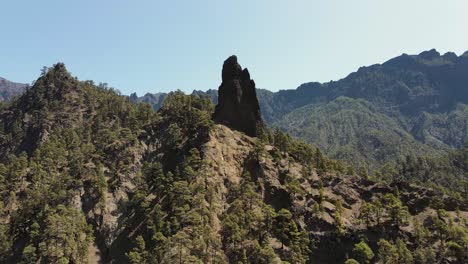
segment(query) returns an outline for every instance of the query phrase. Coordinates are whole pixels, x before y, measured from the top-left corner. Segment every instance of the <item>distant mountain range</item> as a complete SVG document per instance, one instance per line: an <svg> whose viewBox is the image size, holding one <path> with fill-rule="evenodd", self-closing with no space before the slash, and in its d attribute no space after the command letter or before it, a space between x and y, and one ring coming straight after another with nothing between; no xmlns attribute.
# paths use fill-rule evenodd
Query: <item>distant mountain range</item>
<svg viewBox="0 0 468 264"><path fill-rule="evenodd" d="M13 97L22 93L28 86L28 84L25 84L12 82L1 77L0 78L0 102L4 101L8 101L12 99L12 97Z"/></svg>
<svg viewBox="0 0 468 264"><path fill-rule="evenodd" d="M384 63L361 68L357 71L338 81L323 83L312 82L303 84L296 89L273 92L263 89L257 89L263 119L271 126L278 127L296 137L319 146L331 157L347 160L355 165L363 166L369 169L375 169L387 163L394 163L410 155L445 155L455 148L461 149L468 138L468 51L459 57L451 51L442 55L433 49L416 55L403 54ZM131 95L135 101L151 103L158 110L167 94L160 93L141 96ZM207 91L193 91L194 94L211 97L217 103L217 89Z"/></svg>
<svg viewBox="0 0 468 264"><path fill-rule="evenodd" d="M297 89L274 92L263 89L256 89L263 118L270 126L279 128L304 141L317 145L333 158L342 159L372 171L386 164L393 165L409 156L425 156L440 157L446 155L455 149L461 149L468 140L468 51L459 56L451 52L442 55L433 49L416 55L403 54L384 63L361 68L341 80L324 83L311 82L300 85ZM8 100L13 95L20 93L27 85L13 83L0 78L0 100ZM132 101L150 103L156 111L161 107L168 93L145 94L139 98L134 92L130 97ZM205 91L194 90L193 94L210 97L217 104L217 90L212 89Z"/></svg>
<svg viewBox="0 0 468 264"><path fill-rule="evenodd" d="M373 167L400 159L407 155L435 155L445 153L454 148L462 148L468 137L468 52L458 57L453 53L439 54L435 49L415 55L402 55L384 63L361 68L356 72L339 81L321 84L317 83L304 84L294 91L281 91L272 95L268 100L260 99L264 108L272 109L273 116L264 117L270 122L297 137L320 146L332 157L344 159L359 165Z"/></svg>

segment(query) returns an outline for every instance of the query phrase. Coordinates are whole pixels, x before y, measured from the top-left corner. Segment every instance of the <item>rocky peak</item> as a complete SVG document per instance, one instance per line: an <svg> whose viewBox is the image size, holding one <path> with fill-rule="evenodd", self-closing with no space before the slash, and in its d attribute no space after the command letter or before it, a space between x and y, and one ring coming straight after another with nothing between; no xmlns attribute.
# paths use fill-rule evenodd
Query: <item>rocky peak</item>
<svg viewBox="0 0 468 264"><path fill-rule="evenodd" d="M458 58L458 56L453 52L447 52L443 55L443 59L444 58L451 61L455 62Z"/></svg>
<svg viewBox="0 0 468 264"><path fill-rule="evenodd" d="M66 68L64 64L59 62L48 68L47 67L43 67L41 76L35 82L30 91L35 95L32 97L37 97L49 101L55 101L62 102L65 95L71 92L75 92L79 90L78 80L71 75Z"/></svg>
<svg viewBox="0 0 468 264"><path fill-rule="evenodd" d="M460 57L468 57L468 51L467 51L463 53Z"/></svg>
<svg viewBox="0 0 468 264"><path fill-rule="evenodd" d="M222 79L223 83L235 79L239 79L240 77L240 73L242 72L242 68L241 67L238 63L237 58L234 54L224 61L222 72Z"/></svg>
<svg viewBox="0 0 468 264"><path fill-rule="evenodd" d="M213 117L214 121L228 126L236 130L241 131L252 137L257 136L258 130L263 124L260 113L260 109L256 93L255 82L251 79L247 68L244 69L238 64L237 57L233 55L224 61L222 72L222 82L218 91L218 102Z"/></svg>
<svg viewBox="0 0 468 264"><path fill-rule="evenodd" d="M432 50L422 52L417 56L419 57L426 60L432 60L437 58L440 57L440 53L435 49L430 49Z"/></svg>

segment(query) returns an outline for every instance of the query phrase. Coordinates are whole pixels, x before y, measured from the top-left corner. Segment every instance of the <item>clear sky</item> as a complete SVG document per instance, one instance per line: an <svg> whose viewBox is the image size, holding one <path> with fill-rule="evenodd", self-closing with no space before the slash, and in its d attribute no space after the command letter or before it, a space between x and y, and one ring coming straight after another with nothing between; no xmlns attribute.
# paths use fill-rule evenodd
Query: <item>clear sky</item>
<svg viewBox="0 0 468 264"><path fill-rule="evenodd" d="M244 0L240 1L206 0L169 1L145 0L2 0L0 4L0 76L18 82L30 82L38 77L42 66L49 66L60 61L65 63L70 71L81 80L89 79L98 82L106 82L126 94L169 91L179 89L189 92L195 89L217 88L220 84L222 63L229 55L236 54L241 65L248 68L258 87L271 90L292 89L305 82L337 80L365 65L383 62L402 53L415 54L435 47L439 52L453 51L459 55L468 50L468 0L462 0L284 0Z"/></svg>

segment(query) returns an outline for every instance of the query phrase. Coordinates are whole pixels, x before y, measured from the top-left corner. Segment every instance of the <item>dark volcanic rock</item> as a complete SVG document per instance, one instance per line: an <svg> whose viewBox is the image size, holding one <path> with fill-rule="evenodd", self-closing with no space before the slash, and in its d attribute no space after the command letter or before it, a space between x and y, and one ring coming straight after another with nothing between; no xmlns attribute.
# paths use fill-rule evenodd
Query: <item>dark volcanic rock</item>
<svg viewBox="0 0 468 264"><path fill-rule="evenodd" d="M231 56L223 63L222 78L222 83L219 88L218 93L218 102L213 117L214 121L228 126L232 128L243 132L250 136L256 137L259 129L264 125L261 117L259 103L256 94L255 82L250 79L250 75L247 68L242 70L241 66L238 64L236 56Z"/></svg>

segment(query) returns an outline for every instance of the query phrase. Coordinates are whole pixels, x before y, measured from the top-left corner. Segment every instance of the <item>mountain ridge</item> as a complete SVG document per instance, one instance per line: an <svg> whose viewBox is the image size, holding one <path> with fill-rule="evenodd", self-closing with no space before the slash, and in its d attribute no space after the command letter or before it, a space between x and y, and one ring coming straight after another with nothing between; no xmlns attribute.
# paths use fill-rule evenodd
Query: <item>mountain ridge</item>
<svg viewBox="0 0 468 264"><path fill-rule="evenodd" d="M351 256L363 262L377 262L387 258L409 260L414 258L420 263L437 262L462 262L466 257L466 223L468 206L463 197L407 183L404 178L385 183L362 172L356 173L354 167L323 155L319 148L293 139L279 130L265 130L256 138L212 121L213 103L202 96L172 92L156 113L149 104L138 104L108 88L97 86L89 81L80 81L68 73L64 65L59 62L43 74L27 92L0 110L0 202L0 262L51 263L62 262L85 263L88 259L89 249L96 250L103 263L173 263L178 261L215 263L308 263L312 262L341 263ZM404 173L413 174L409 161ZM365 252L354 249L365 247Z"/></svg>
<svg viewBox="0 0 468 264"><path fill-rule="evenodd" d="M28 84L16 83L8 80L4 78L0 77L0 102L10 101L14 96L17 96L24 92L25 89L30 86Z"/></svg>
<svg viewBox="0 0 468 264"><path fill-rule="evenodd" d="M392 129L400 130L410 135L409 139L400 138L417 147L413 154L409 148L396 155L384 155L379 159L369 158L359 153L358 158L352 161L356 166L364 166L371 170L375 170L389 162L394 164L408 155L419 155L425 148L427 153L432 152L436 155L444 155L455 149L461 149L468 138L468 116L467 112L468 96L468 61L467 52L459 56L449 51L442 55L434 49L415 55L403 54L379 64L363 67L339 80L325 83L312 82L301 84L298 88L273 92L262 89L257 89L262 117L271 126L276 126L307 142L318 145L334 158L346 156L344 147L340 152L340 145L326 143L334 140L325 138L321 141L314 140L324 131L316 130L306 132L312 136L304 136L305 130L302 134L289 122L303 123L308 116L314 115L314 107L326 103L333 104L337 98L342 97L365 100L372 104L373 110L390 119L393 124ZM207 96L217 103L217 94L215 89L206 92L194 90L194 94ZM344 138L348 138L350 144L365 144L365 140L351 137L344 128L343 132ZM323 127L340 124L327 124L327 116L334 113L325 113ZM301 108L309 105L310 112L305 113ZM356 126L344 120L343 126ZM151 104L157 109L160 104L159 102ZM141 97L138 101L152 102ZM352 151L360 153L358 149L353 146ZM385 135L387 131L379 130Z"/></svg>

